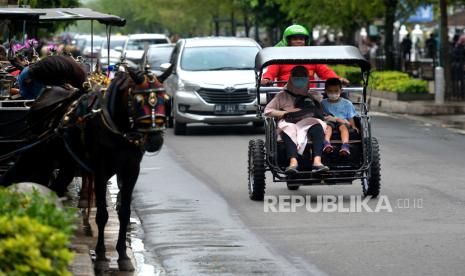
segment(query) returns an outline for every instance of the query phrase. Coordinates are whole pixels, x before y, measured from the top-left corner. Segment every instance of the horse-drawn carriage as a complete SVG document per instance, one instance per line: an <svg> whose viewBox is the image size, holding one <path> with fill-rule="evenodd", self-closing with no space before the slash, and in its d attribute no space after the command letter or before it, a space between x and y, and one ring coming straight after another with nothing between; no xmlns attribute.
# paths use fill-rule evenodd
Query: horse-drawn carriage
<svg viewBox="0 0 465 276"><path fill-rule="evenodd" d="M35 100L25 99L9 93L11 88L15 86L16 78L8 73L8 69L15 66L10 66L6 68L7 63L2 63L0 70L0 170L0 174L4 173L13 163L15 154L13 154L15 149L21 151L22 147L27 145L27 128L26 115ZM94 20L106 25L108 30L107 39L110 39L111 29L112 26L124 26L126 20L117 16L98 12L84 8L60 8L40 9L18 8L0 8L0 20L5 20L10 23L9 30L14 32L13 23L21 23L23 32L27 29L34 34L41 25L51 22L64 21L89 20L93 22ZM93 61L90 59L90 65L85 61L79 58L83 67L88 68L93 68ZM12 33L9 34L9 38L13 37ZM9 55L13 54L10 48ZM93 25L90 32L93 33ZM22 33L24 38L26 33Z"/></svg>
<svg viewBox="0 0 465 276"><path fill-rule="evenodd" d="M331 154L323 154L323 163L329 166L330 170L326 172L312 173L312 152L308 144L303 154L299 159L299 171L294 174L289 174L284 171L289 162L286 157L285 145L277 133L277 122L275 118L265 117L265 139L254 139L249 142L248 161L248 181L249 197L253 200L263 200L266 186L265 177L266 172L270 170L274 182L286 182L289 190L296 190L302 185L324 185L351 184L355 180L361 179L363 194L375 197L379 194L380 186L380 158L378 142L376 138L372 136L370 119L366 101L366 91L368 83L370 64L362 56L357 48L350 46L313 46L309 47L293 47L269 48L263 49L257 54L255 64L257 87L249 90L250 93L257 93L257 116L263 116L264 107L283 87L261 87L260 82L264 68L273 64L313 64L348 65L360 68L361 80L361 86L342 88L346 98L352 93L362 93L362 101L353 103L358 109L359 116L355 117L355 121L360 133L350 132L350 156L343 158L338 155L336 150ZM330 141L338 150L341 145L340 134L335 131ZM309 88L309 94L324 95L324 88Z"/></svg>
<svg viewBox="0 0 465 276"><path fill-rule="evenodd" d="M0 184L5 185L22 181L31 181L47 185L53 175L57 176L53 184L58 187L58 183L67 184L78 174L89 186L88 190L95 195L97 210L98 241L96 248L97 258L95 267L98 272L108 266L105 256L104 228L108 218L106 202L107 181L116 173L121 194L119 209L120 227L119 239L116 247L119 254L118 262L120 270L133 270L134 268L126 252L126 236L130 213L130 204L132 192L138 177L141 160L145 151L156 151L161 148L166 121L165 110L166 95L161 83L148 71L136 71L129 68L123 60L115 67L117 72L109 84L104 81L106 77L99 72L85 76L85 72L79 64L77 70L83 74L83 81L73 87L67 83L59 84L45 84L36 100L12 99L7 95L0 100L0 163L6 173L1 172ZM34 16L31 24L41 20L46 21L75 20L96 20L108 26L121 26L125 21L117 16L98 13L85 9L44 9L33 9ZM45 61L64 62L61 66L75 67L78 62L71 57L51 56L33 64L36 71ZM7 14L6 9L0 9L0 16ZM57 72L62 67L55 67L51 72ZM13 9L11 13L17 13L19 9ZM108 28L108 40L112 31ZM27 13L30 9L21 11Z"/></svg>

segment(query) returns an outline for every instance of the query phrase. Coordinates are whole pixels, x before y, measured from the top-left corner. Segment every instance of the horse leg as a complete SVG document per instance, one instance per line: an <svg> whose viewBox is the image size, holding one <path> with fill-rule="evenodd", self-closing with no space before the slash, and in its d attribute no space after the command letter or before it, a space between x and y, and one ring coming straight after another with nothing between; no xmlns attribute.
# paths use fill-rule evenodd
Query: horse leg
<svg viewBox="0 0 465 276"><path fill-rule="evenodd" d="M106 270L108 267L108 260L105 255L106 251L104 240L104 229L109 217L108 212L106 208L106 189L107 191L106 183L106 179L100 175L95 175L94 189L95 191L97 210L96 217L96 221L98 228L98 238L96 248L95 250L97 257L95 264L95 271L100 272Z"/></svg>
<svg viewBox="0 0 465 276"><path fill-rule="evenodd" d="M131 211L130 206L132 195L133 190L137 180L139 173L139 163L136 164L116 174L119 181L120 187L120 194L121 204L118 211L118 216L120 224L118 239L116 247L119 256L118 261L119 271L134 271L134 267L131 260L128 256L126 251L127 249L126 244L127 228L129 223Z"/></svg>

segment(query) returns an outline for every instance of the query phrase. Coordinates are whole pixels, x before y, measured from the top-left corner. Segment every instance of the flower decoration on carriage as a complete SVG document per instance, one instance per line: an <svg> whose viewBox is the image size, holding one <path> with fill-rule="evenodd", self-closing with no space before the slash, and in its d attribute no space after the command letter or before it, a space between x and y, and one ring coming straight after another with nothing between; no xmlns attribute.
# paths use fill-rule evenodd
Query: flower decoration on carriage
<svg viewBox="0 0 465 276"><path fill-rule="evenodd" d="M10 57L13 58L30 58L33 62L39 58L39 56L36 50L35 49L38 45L38 41L35 39L31 39L27 40L23 43L19 43L11 42L10 45L11 52Z"/></svg>
<svg viewBox="0 0 465 276"><path fill-rule="evenodd" d="M30 48L34 48L38 46L39 43L38 42L36 39L32 38L32 39L27 40L25 44L26 46L26 44L29 45Z"/></svg>
<svg viewBox="0 0 465 276"><path fill-rule="evenodd" d="M47 55L52 56L50 55L55 55L57 54L58 46L57 44L53 43L49 43L47 46Z"/></svg>

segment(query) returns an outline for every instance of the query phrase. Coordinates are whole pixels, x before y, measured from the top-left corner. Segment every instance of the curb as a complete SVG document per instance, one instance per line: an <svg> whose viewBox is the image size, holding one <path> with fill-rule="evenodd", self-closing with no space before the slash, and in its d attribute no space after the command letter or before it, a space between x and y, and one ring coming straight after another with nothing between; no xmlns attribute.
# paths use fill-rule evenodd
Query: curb
<svg viewBox="0 0 465 276"><path fill-rule="evenodd" d="M83 275L81 276L95 275L94 268L93 259L95 255L94 249L97 242L97 226L95 222L96 208L94 207L90 209L89 220L91 228L90 233L86 233L84 226L84 208L78 212L78 219L76 222L77 229L69 247L74 251L75 256L68 270L74 275ZM115 247L118 238L119 226L119 221L117 213L115 209L115 205L112 199L116 200L116 194L112 194L113 189L107 187L107 207L109 218L105 228L105 244L107 251L106 256L109 260L107 269L103 272L96 275L136 275L135 272L120 272L117 265L118 254ZM81 178L75 178L69 187L69 196L71 199L65 205L76 208L79 199L78 192L81 186ZM127 246L127 252L137 272L136 262L133 251L129 243Z"/></svg>
<svg viewBox="0 0 465 276"><path fill-rule="evenodd" d="M423 116L432 115L450 115L465 114L465 103L448 102L441 104L435 104L434 101L399 101L376 97L368 95L367 98L367 104L370 111L377 111L389 113L396 113L412 115L419 115ZM351 95L350 99L356 102L361 102L361 95Z"/></svg>

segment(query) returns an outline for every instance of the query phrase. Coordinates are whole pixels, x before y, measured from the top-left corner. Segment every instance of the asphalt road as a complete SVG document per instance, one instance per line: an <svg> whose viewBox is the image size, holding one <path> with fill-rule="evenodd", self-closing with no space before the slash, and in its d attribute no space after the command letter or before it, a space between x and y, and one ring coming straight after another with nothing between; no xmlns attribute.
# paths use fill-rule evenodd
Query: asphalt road
<svg viewBox="0 0 465 276"><path fill-rule="evenodd" d="M264 203L249 200L247 192L247 151L249 139L263 137L262 133L251 126L190 126L188 136L174 136L172 130L168 130L165 137L165 146L159 156L145 156L133 201L145 232L144 242L148 258L162 263L167 274L178 275L218 274L241 275L251 274L306 275L463 275L465 270L465 154L465 136L421 122L389 117L380 114L373 117L373 133L379 139L381 151L383 203L389 202L392 212L385 209L378 212L310 212L304 207L297 208L295 212L264 212ZM361 184L357 181L352 185L303 187L297 191L288 191L284 183L273 183L267 174L267 195L343 196L343 203L348 203L351 196L361 196ZM368 205L374 210L379 201L371 200Z"/></svg>

